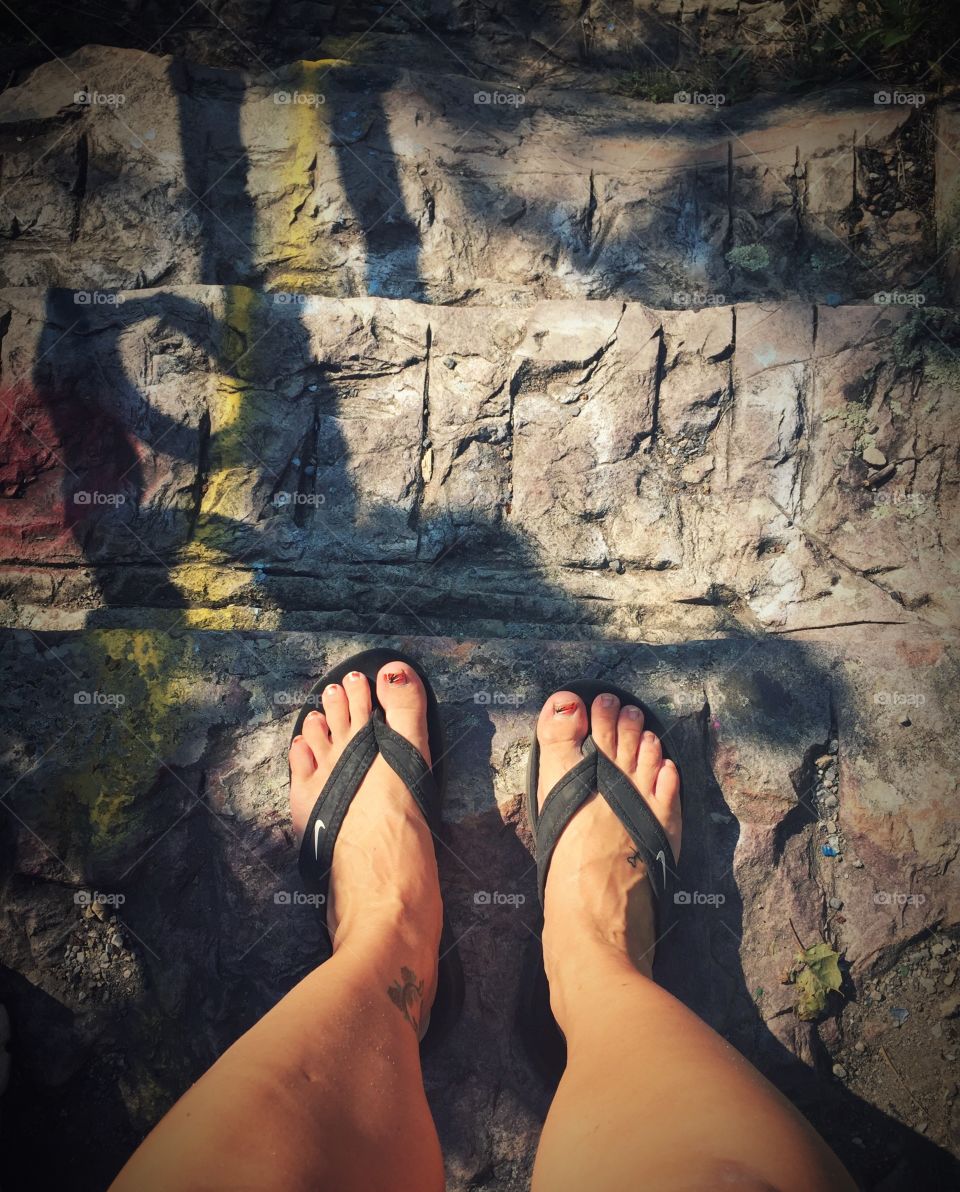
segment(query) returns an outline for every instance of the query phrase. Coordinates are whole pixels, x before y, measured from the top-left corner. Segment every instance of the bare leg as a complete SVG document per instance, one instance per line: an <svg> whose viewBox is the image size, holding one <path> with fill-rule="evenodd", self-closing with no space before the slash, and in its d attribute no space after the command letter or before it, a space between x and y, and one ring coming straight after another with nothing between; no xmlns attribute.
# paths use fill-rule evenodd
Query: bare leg
<svg viewBox="0 0 960 1192"><path fill-rule="evenodd" d="M533 1178L533 1192L561 1192L588 1187L598 1192L642 1187L664 1192L726 1188L811 1192L855 1188L840 1163L803 1118L748 1062L690 1011L650 979L655 940L652 896L642 863L626 864L635 848L605 801L595 796L571 820L556 847L545 890L544 954L553 1011L568 1041L568 1064L543 1130ZM591 712L596 744L627 772L656 814L678 856L680 844L679 781L675 766L663 761L658 739L644 729L639 709L621 709L614 695L597 697ZM541 798L578 760L587 727L586 708L574 694L562 692L549 699L540 716Z"/></svg>
<svg viewBox="0 0 960 1192"><path fill-rule="evenodd" d="M335 849L328 918L334 935L334 956L311 973L218 1060L167 1114L126 1165L113 1186L115 1192L168 1192L215 1188L325 1192L428 1192L444 1188L442 1155L423 1089L418 1044L434 994L442 914L432 838L412 798L381 758L377 758L348 812ZM372 706L367 678L351 674L341 686L323 693L325 714L312 713L291 749L293 823L300 835L314 801L346 741L368 720ZM389 724L429 758L423 687L411 669L397 662L381 669L376 687ZM405 988L406 998L390 996Z"/></svg>

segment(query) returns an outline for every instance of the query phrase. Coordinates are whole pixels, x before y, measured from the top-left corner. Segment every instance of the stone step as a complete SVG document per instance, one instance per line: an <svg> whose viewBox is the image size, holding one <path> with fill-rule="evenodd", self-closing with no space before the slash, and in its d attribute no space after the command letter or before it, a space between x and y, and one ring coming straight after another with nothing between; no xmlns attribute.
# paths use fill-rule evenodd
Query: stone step
<svg viewBox="0 0 960 1192"><path fill-rule="evenodd" d="M42 67L0 96L0 141L6 178L1 231L8 242L2 278L9 286L51 285L100 290L194 283L239 283L336 296L367 294L451 304L516 304L547 297L624 298L669 308L793 297L835 303L897 291L905 302L949 293L957 191L949 151L957 110L895 89L894 102L875 102L876 86L828 90L798 100L768 97L729 107L681 102L654 104L610 94L539 85L522 92L509 78L417 72L336 60L303 61L259 74L207 67L131 50L89 47Z"/></svg>
<svg viewBox="0 0 960 1192"><path fill-rule="evenodd" d="M135 1141L220 1052L315 961L321 933L313 908L301 905L286 804L286 749L295 714L314 681L334 662L365 645L395 645L421 658L438 692L451 765L440 866L447 908L460 946L468 989L463 1022L426 1071L455 1192L478 1186L480 1168L496 1163L503 1188L524 1187L547 1098L526 1065L513 1026L523 955L535 927L536 893L521 799L527 744L540 702L572 676L606 675L660 712L683 770L685 820L678 925L658 950L658 977L792 1095L861 1178L889 1168L922 1115L932 1150L950 1136L948 1088L956 1073L928 1032L952 993L959 954L952 942L960 901L951 866L956 852L956 640L915 627L889 627L835 647L774 637L668 645L362 638L349 634L90 631L70 634L0 633L1 751L9 772L0 827L6 864L0 987L14 1023L20 1080L30 1085L33 1104L55 1110L69 1089L59 1145L75 1156L93 1136L116 1172ZM806 944L826 938L844 956L846 998L819 1025L796 1020L796 987L780 983L798 951L794 930ZM903 1126L886 1115L883 1048L916 1096L894 1102ZM83 893L104 896L105 922L83 908ZM828 1076L839 1061L854 1097ZM108 1101L94 1093L106 1084L117 1092ZM900 1033L891 1005L908 1018Z"/></svg>
<svg viewBox="0 0 960 1192"><path fill-rule="evenodd" d="M0 294L4 390L0 553L6 624L51 628L187 624L220 628L342 628L350 631L664 640L713 634L805 631L869 623L955 625L958 543L955 425L960 331L952 311L866 305L836 308L796 303L745 304L678 313L618 302L545 301L529 309L431 307L392 300L305 298L292 303L246 288L195 287L118 293L110 303L79 303L76 292L15 289Z"/></svg>

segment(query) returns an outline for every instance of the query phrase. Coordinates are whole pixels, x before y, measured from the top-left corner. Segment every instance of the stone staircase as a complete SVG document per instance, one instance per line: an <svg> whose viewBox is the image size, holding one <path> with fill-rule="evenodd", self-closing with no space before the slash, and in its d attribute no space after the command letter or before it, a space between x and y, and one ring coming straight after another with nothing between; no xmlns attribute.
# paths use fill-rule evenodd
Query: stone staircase
<svg viewBox="0 0 960 1192"><path fill-rule="evenodd" d="M525 1188L547 1096L527 1067L511 1025L524 952L535 927L535 892L520 801L526 744L539 702L572 675L608 675L662 711L685 769L684 879L695 898L658 962L662 979L795 1098L867 1188L945 1186L956 1136L957 809L956 654L958 345L954 280L959 124L952 104L874 103L875 88L854 86L722 106L630 100L578 65L567 38L554 53L504 4L495 35L469 38L467 5L450 9L463 37L440 73L420 12L405 6L351 53L347 18L311 60L221 66L95 45L38 68L0 95L4 256L0 297L0 577L5 763L0 842L5 874L0 997L11 1013L15 1060L0 1119L14 1157L11 1189L38 1177L102 1188L170 1101L312 964L321 936L314 917L298 905L283 756L294 715L316 675L360 642L393 642L419 654L437 681L453 762L441 872L469 983L463 1024L426 1069L454 1190ZM844 957L845 997L817 1024L795 1018L795 987L781 983L799 940L828 939ZM619 16L589 33L616 48ZM507 905L476 899L494 890L519 896Z"/></svg>

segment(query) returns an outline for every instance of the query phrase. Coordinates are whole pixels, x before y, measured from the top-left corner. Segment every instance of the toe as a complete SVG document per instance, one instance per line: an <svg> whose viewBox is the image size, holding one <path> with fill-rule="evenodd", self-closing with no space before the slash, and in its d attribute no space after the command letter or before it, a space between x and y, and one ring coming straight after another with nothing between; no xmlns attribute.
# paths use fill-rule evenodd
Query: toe
<svg viewBox="0 0 960 1192"><path fill-rule="evenodd" d="M345 690L340 684L330 684L323 689L322 697L324 714L334 743L340 743L349 735L350 723L350 713Z"/></svg>
<svg viewBox="0 0 960 1192"><path fill-rule="evenodd" d="M358 671L351 671L344 677L344 685L349 711L351 732L355 733L369 720L372 709L372 699L369 682L366 676Z"/></svg>
<svg viewBox="0 0 960 1192"><path fill-rule="evenodd" d="M620 709L617 725L617 748L615 760L618 766L627 773L633 774L636 769L639 749L642 738L644 720L642 710L634 705L627 705Z"/></svg>
<svg viewBox="0 0 960 1192"><path fill-rule="evenodd" d="M585 704L580 697L568 691L559 691L550 696L542 708L538 721L537 736L541 747L553 744L574 742L579 747L586 737L588 730L588 722Z"/></svg>
<svg viewBox="0 0 960 1192"><path fill-rule="evenodd" d="M671 843L675 858L679 860L681 829L680 779L677 766L668 758L663 763L657 775L654 793L654 810Z"/></svg>
<svg viewBox="0 0 960 1192"><path fill-rule="evenodd" d="M331 739L327 721L323 714L317 710L313 710L308 714L303 723L302 734L315 759L315 764L320 765L331 747Z"/></svg>
<svg viewBox="0 0 960 1192"><path fill-rule="evenodd" d="M316 769L316 758L310 746L303 735L298 735L292 742L289 752L288 757L292 780L299 783L309 781Z"/></svg>
<svg viewBox="0 0 960 1192"><path fill-rule="evenodd" d="M620 704L618 698L611 693L602 693L593 700L591 711L591 723L593 737L599 749L613 760L617 754L617 718Z"/></svg>
<svg viewBox="0 0 960 1192"><path fill-rule="evenodd" d="M638 787L645 796L652 796L655 787L656 778L662 763L662 751L660 742L655 733L648 730L643 732L639 746L635 779Z"/></svg>
<svg viewBox="0 0 960 1192"><path fill-rule="evenodd" d="M422 682L414 669L406 663L397 661L386 664L377 674L377 697L384 710L384 715L388 725L407 739L417 748L429 765L431 761L426 718L426 693Z"/></svg>

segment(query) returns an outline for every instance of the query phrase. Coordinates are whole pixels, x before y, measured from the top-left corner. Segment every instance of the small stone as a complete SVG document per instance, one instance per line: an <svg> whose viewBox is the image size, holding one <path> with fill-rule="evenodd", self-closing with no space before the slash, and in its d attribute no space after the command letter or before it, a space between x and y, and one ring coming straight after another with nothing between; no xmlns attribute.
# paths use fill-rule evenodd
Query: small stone
<svg viewBox="0 0 960 1192"><path fill-rule="evenodd" d="M952 987L956 979L956 974L952 972L946 974L943 978L943 984L948 987Z"/></svg>
<svg viewBox="0 0 960 1192"><path fill-rule="evenodd" d="M842 900L835 897L831 897L828 901L828 906L832 909L838 910L842 908L843 904Z"/></svg>
<svg viewBox="0 0 960 1192"><path fill-rule="evenodd" d="M862 861L858 859L854 859L852 863L853 867L861 870L864 866Z"/></svg>
<svg viewBox="0 0 960 1192"><path fill-rule="evenodd" d="M901 1007L891 1007L890 1014L899 1028L909 1019L909 1010Z"/></svg>
<svg viewBox="0 0 960 1192"><path fill-rule="evenodd" d="M835 836L837 829L837 824L834 819L830 819L825 822L825 827L827 831ZM836 842L832 839L828 843L832 844L832 846L836 848L837 846Z"/></svg>
<svg viewBox="0 0 960 1192"><path fill-rule="evenodd" d="M960 1011L960 996L955 995L940 1002L940 1017L947 1018L955 1017Z"/></svg>
<svg viewBox="0 0 960 1192"><path fill-rule="evenodd" d="M452 357L448 355L443 358L443 363L446 368L452 370L457 367L457 361Z"/></svg>
<svg viewBox="0 0 960 1192"><path fill-rule="evenodd" d="M929 994L933 994L936 990L936 981L927 977L921 977L919 980L919 984L923 991Z"/></svg>
<svg viewBox="0 0 960 1192"><path fill-rule="evenodd" d="M942 956L946 953L947 949L946 945L940 941L930 946L930 951L932 956L938 957Z"/></svg>
<svg viewBox="0 0 960 1192"><path fill-rule="evenodd" d="M885 455L875 447L868 447L862 453L861 457L865 463L873 467L879 468L885 466L887 462Z"/></svg>
<svg viewBox="0 0 960 1192"><path fill-rule="evenodd" d="M830 754L824 754L817 758L815 764L818 769L825 769L833 760Z"/></svg>
<svg viewBox="0 0 960 1192"><path fill-rule="evenodd" d="M835 739L834 739L829 742L828 747L828 752L831 754L837 754L839 746L839 742Z"/></svg>
<svg viewBox="0 0 960 1192"><path fill-rule="evenodd" d="M832 834L828 839L827 845L836 851L838 851L840 847L839 840L838 836Z"/></svg>
<svg viewBox="0 0 960 1192"><path fill-rule="evenodd" d="M847 1075L846 1068L841 1064L838 1063L833 1065L832 1071L834 1076L838 1079L845 1079Z"/></svg>
<svg viewBox="0 0 960 1192"><path fill-rule="evenodd" d="M833 793L827 795L824 801L827 808L832 809L839 807L839 798Z"/></svg>
<svg viewBox="0 0 960 1192"><path fill-rule="evenodd" d="M943 1031L942 1024L936 1023L931 1029L931 1035L936 1038L941 1038Z"/></svg>
<svg viewBox="0 0 960 1192"><path fill-rule="evenodd" d="M863 1054L866 1050L865 1045L862 1041L858 1041L854 1046L854 1050L859 1054Z"/></svg>

